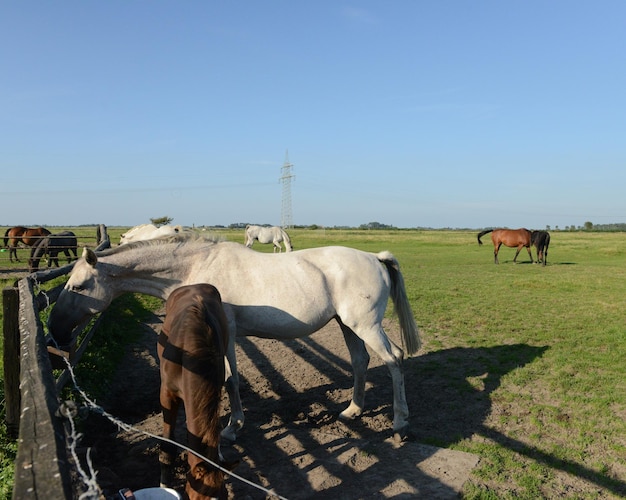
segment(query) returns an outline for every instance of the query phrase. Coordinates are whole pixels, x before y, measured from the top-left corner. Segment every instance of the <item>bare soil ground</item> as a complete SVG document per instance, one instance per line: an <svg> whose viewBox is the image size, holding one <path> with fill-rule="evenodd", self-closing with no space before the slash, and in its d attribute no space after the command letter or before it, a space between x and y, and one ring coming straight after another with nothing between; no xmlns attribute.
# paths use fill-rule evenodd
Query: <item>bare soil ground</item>
<svg viewBox="0 0 626 500"><path fill-rule="evenodd" d="M420 358L406 360L408 402L412 413L413 439L397 443L391 434L392 394L388 371L377 356L372 355L368 377L365 414L355 422L341 422L336 416L350 401L352 378L349 356L341 332L334 322L309 338L284 342L257 338L238 339L237 353L241 380L241 394L247 421L235 445L224 450L227 457L237 456L241 461L234 473L287 499L427 498L440 499L456 498L479 458L473 455L420 444L420 436L427 435L429 426L451 435L460 433L454 414L430 415L426 428L416 427L425 413L422 388L415 385L411 368ZM158 441L143 434L120 431L103 417L92 415L86 421L83 444L92 447L99 482L107 499L112 498L120 488L138 489L159 486ZM106 410L139 429L157 435L162 432L158 401L159 374L156 353L156 336L163 318L156 314L154 320L145 325L141 340L129 348L106 400L99 402ZM273 497L265 492L231 477L228 481L229 497L253 500ZM184 488L185 463L182 451L178 466L178 489ZM387 327L390 337L399 343L396 323L391 322ZM229 412L228 399L224 395L224 413ZM184 427L180 425L179 439L184 442Z"/></svg>

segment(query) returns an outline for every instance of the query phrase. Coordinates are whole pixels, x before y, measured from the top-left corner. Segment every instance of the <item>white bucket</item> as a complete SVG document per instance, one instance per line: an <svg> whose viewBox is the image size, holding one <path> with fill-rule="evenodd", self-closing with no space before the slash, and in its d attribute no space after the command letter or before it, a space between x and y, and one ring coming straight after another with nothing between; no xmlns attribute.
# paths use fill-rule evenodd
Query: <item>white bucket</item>
<svg viewBox="0 0 626 500"><path fill-rule="evenodd" d="M174 490L169 488L154 487L138 490L133 492L136 500L181 500L181 496Z"/></svg>

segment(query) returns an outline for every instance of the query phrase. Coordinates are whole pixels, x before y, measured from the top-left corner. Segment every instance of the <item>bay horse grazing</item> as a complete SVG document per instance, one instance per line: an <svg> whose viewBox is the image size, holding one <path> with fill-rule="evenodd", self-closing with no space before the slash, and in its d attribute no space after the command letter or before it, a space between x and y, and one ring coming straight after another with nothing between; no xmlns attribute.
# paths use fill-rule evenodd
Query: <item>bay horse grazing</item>
<svg viewBox="0 0 626 500"><path fill-rule="evenodd" d="M185 491L190 500L215 498L227 499L223 469L214 466L221 463L219 448L220 430L220 398L225 379L225 354L228 343L228 327L219 292L214 286L207 284L195 284L175 289L166 300L166 316L158 341L157 350L160 366L161 385L160 400L163 416L163 437L173 441L178 409L181 401L185 408L188 442L188 447L211 461L207 462L190 452L186 452L189 468ZM161 486L171 486L176 447L173 443L163 442L159 459L161 466Z"/></svg>
<svg viewBox="0 0 626 500"><path fill-rule="evenodd" d="M402 342L408 354L415 354L420 346L419 333L412 313L399 263L390 252L371 253L340 246L314 248L281 254L257 252L237 243L190 235L144 241L122 245L96 253L87 248L76 263L48 318L49 332L59 345L66 346L73 342L73 329L93 315L106 309L114 298L127 292L145 293L165 300L176 287L196 283L212 283L220 292L229 323L228 363L230 371L225 384L230 400L231 414L229 423L222 433L223 438L234 441L244 422L235 354L235 335L289 340L311 335L334 319L338 322L350 353L354 382L352 400L339 417L350 421L362 414L364 407L366 372L370 357L365 344L382 359L390 372L393 391L393 430L400 436L408 434L409 416L402 367L404 352L385 333L382 323L390 297L398 316ZM267 286L276 282L281 286Z"/></svg>
<svg viewBox="0 0 626 500"><path fill-rule="evenodd" d="M531 239L532 245L536 247L537 253L537 263L541 262L543 266L547 265L547 259L548 249L550 242L550 235L548 231L539 230L531 232Z"/></svg>
<svg viewBox="0 0 626 500"><path fill-rule="evenodd" d="M290 238L283 228L276 226L269 227L254 225L246 225L246 241L245 245L250 248L256 240L264 244L273 243L274 247L274 252L282 252L282 246L280 245L281 241L285 247L285 252L290 252L293 250Z"/></svg>
<svg viewBox="0 0 626 500"><path fill-rule="evenodd" d="M494 247L494 258L495 264L499 264L498 255L499 250L502 244L508 247L516 247L517 249L513 262L516 263L516 260L522 248L526 247L532 264L534 262L530 248L531 244L531 232L527 229L521 228L516 230L504 229L491 229L480 232L477 237L479 245L482 245L481 237L488 233L492 233L491 237Z"/></svg>
<svg viewBox="0 0 626 500"><path fill-rule="evenodd" d="M75 260L77 257L77 239L75 234L70 231L64 231L59 233L47 235L32 247L29 261L29 272L34 272L38 270L40 260L44 255L48 255L48 268L53 264L57 267L59 267L58 253L62 252L66 255L68 265L71 261L71 254L72 252Z"/></svg>
<svg viewBox="0 0 626 500"><path fill-rule="evenodd" d="M50 231L42 227L32 228L21 226L16 226L6 230L4 237L4 246L9 248L9 254L10 262L13 262L13 256L15 256L16 262L20 261L17 255L17 248L19 243L22 243L27 246L31 247L40 241L44 237L50 234Z"/></svg>

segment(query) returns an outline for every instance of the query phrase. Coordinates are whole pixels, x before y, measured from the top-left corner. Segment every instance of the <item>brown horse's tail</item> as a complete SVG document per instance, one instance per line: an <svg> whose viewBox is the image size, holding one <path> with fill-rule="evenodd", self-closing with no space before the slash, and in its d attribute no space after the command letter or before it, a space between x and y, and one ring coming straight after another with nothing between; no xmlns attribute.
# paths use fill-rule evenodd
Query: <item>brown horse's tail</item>
<svg viewBox="0 0 626 500"><path fill-rule="evenodd" d="M481 238L483 236L493 231L493 229L489 229L481 232L477 235L478 243L480 245L482 245Z"/></svg>
<svg viewBox="0 0 626 500"><path fill-rule="evenodd" d="M4 246L7 247L8 247L8 242L9 238L8 235L11 228L10 228L6 230L4 237Z"/></svg>
<svg viewBox="0 0 626 500"><path fill-rule="evenodd" d="M404 347L409 355L415 354L420 349L421 345L418 328L415 321L407 295L404 280L397 259L389 252L382 252L377 255L378 260L385 265L391 279L391 286L390 295L400 324L400 328Z"/></svg>

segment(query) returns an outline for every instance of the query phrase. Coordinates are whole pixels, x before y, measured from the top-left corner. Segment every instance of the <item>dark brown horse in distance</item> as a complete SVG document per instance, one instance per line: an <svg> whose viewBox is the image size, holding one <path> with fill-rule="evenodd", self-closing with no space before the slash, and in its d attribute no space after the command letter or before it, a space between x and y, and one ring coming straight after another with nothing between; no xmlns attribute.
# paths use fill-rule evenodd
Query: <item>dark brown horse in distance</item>
<svg viewBox="0 0 626 500"><path fill-rule="evenodd" d="M9 248L9 254L10 262L13 262L13 256L15 256L16 261L19 262L16 251L19 243L22 243L27 246L31 247L37 243L43 238L52 233L43 227L29 228L22 226L15 226L6 230L4 237L4 246Z"/></svg>
<svg viewBox="0 0 626 500"><path fill-rule="evenodd" d="M34 272L38 270L39 264L41 259L44 255L48 255L48 268L52 265L59 267L58 253L62 252L66 255L68 265L71 261L71 254L72 252L75 260L77 257L77 237L72 231L64 231L59 233L51 234L38 241L32 248L29 260L29 272Z"/></svg>
<svg viewBox="0 0 626 500"><path fill-rule="evenodd" d="M536 247L537 253L537 263L541 263L545 266L547 263L547 259L548 249L550 242L550 236L549 232L541 230L537 230L531 232L531 241L532 245Z"/></svg>
<svg viewBox="0 0 626 500"><path fill-rule="evenodd" d="M516 230L504 229L491 229L480 232L477 237L479 245L482 245L481 237L488 233L491 233L491 237L494 247L494 258L495 264L499 264L498 256L498 252L502 244L508 247L516 247L517 249L515 256L513 260L516 264L516 260L522 248L526 247L532 264L534 262L531 251L531 232L527 229L521 228Z"/></svg>
<svg viewBox="0 0 626 500"><path fill-rule="evenodd" d="M179 404L184 402L189 448L206 458L208 462L190 452L186 453L189 469L185 491L190 500L215 498L226 499L225 476L219 451L221 391L225 380L225 354L228 342L228 326L219 291L213 286L206 283L178 287L169 296L166 302L166 316L158 342L157 350L160 363L161 384L160 398L163 415L163 438L173 439ZM161 486L168 486L171 481L176 447L169 442L161 445L160 461L161 465Z"/></svg>

